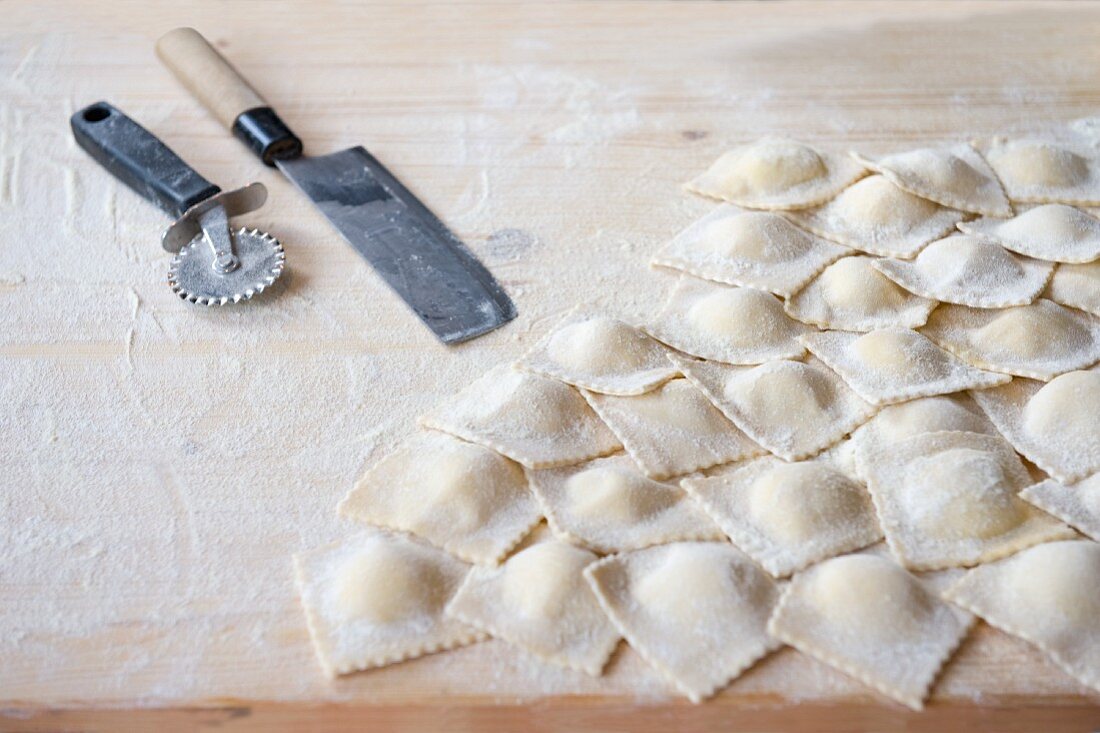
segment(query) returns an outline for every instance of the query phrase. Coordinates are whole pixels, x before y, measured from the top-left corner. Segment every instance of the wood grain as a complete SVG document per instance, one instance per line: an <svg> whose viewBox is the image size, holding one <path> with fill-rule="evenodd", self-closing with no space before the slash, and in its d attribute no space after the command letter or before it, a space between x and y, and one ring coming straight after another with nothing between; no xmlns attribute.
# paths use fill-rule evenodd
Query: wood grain
<svg viewBox="0 0 1100 733"><path fill-rule="evenodd" d="M811 3L215 2L165 3L6 2L0 45L0 391L0 477L0 731L256 730L588 730L1079 731L1100 728L1099 696L1086 691L1028 645L982 626L948 666L922 715L885 702L862 686L788 649L774 654L704 706L682 703L629 649L620 649L602 680L544 668L497 641L328 683L315 663L291 581L289 555L353 531L333 510L365 465L393 446L425 409L501 360L513 358L564 311L583 300L635 317L653 312L671 279L645 266L656 246L712 206L685 194L679 185L731 144L771 132L873 153L934 141L1034 130L1100 110L1100 5L1093 3ZM288 183L261 166L158 65L152 47L162 32L182 25L198 27L255 85L315 153L364 143L426 200L494 270L517 302L521 317L505 329L451 351L439 347ZM286 244L291 273L261 306L231 313L187 311L164 287L159 214L110 181L71 144L64 120L73 110L105 97L161 136L206 176L227 188L260 178L271 190L270 204L245 222L275 233Z"/></svg>

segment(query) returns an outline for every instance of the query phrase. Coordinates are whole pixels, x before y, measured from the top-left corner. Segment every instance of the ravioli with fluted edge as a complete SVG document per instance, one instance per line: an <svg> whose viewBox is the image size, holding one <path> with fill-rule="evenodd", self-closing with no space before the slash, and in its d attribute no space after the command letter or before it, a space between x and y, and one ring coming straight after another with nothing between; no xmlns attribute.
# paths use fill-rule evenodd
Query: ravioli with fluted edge
<svg viewBox="0 0 1100 733"><path fill-rule="evenodd" d="M843 257L829 266L804 288L787 299L785 307L787 313L797 320L823 328L848 331L868 331L892 326L915 328L922 326L936 306L936 302L909 292L885 276L873 267L874 258L862 256Z"/></svg>
<svg viewBox="0 0 1100 733"><path fill-rule="evenodd" d="M1065 522L1092 539L1100 541L1100 473L1073 483L1063 483L1054 479L1047 479L1026 488L1020 495L1023 499Z"/></svg>
<svg viewBox="0 0 1100 733"><path fill-rule="evenodd" d="M622 447L614 435L591 409L576 389L558 380L513 369L509 364L500 364L420 418L421 425L484 445L529 468L540 468L574 464L616 451Z"/></svg>
<svg viewBox="0 0 1100 733"><path fill-rule="evenodd" d="M928 147L893 154L874 159L852 152L853 158L869 169L882 174L894 184L914 195L957 210L989 216L1004 217L1012 216L1013 210L997 176L983 157L972 145L962 143L946 147Z"/></svg>
<svg viewBox="0 0 1100 733"><path fill-rule="evenodd" d="M945 591L946 597L1002 631L1030 642L1041 650L1059 667L1086 686L1100 690L1100 544L1085 540L1072 540L1039 545L1000 561L973 569Z"/></svg>
<svg viewBox="0 0 1100 733"><path fill-rule="evenodd" d="M997 308L1031 303L1046 286L1054 270L1054 264L1011 253L998 244L959 233L931 243L912 261L885 259L874 261L873 266L890 279L912 293L935 300L981 308Z"/></svg>
<svg viewBox="0 0 1100 733"><path fill-rule="evenodd" d="M917 578L888 558L862 553L829 559L795 576L785 590L767 628L771 634L800 651L851 676L915 710L921 710L934 678L968 633L973 621L971 614L942 601Z"/></svg>
<svg viewBox="0 0 1100 733"><path fill-rule="evenodd" d="M682 352L699 357L734 364L757 364L774 359L800 357L806 352L796 337L810 329L805 324L792 320L784 311L784 305L776 296L758 289L725 285L684 275L680 277L664 306L643 329L656 339Z"/></svg>
<svg viewBox="0 0 1100 733"><path fill-rule="evenodd" d="M1064 481L1076 481L1100 471L1100 389L1100 371L1094 369L1068 372L1052 379L1049 383L1020 378L999 387L971 392L972 396L996 427L1020 453L1055 478Z"/></svg>
<svg viewBox="0 0 1100 733"><path fill-rule="evenodd" d="M1065 263L1086 263L1100 258L1100 219L1071 206L1060 204L1048 204L1035 207L1011 219L981 219L970 222L959 222L958 229L967 234L992 241L1011 251L1037 259Z"/></svg>
<svg viewBox="0 0 1100 733"><path fill-rule="evenodd" d="M678 541L721 539L721 534L713 521L676 485L658 482L643 475L629 456L615 455L572 467L531 471L529 475L532 489L542 505L551 528L564 539L602 553L618 552Z"/></svg>
<svg viewBox="0 0 1100 733"><path fill-rule="evenodd" d="M797 460L810 457L833 445L872 416L877 409L861 398L845 384L843 380L818 360L811 358L804 362L780 360L753 367L740 367L708 362L695 361L675 355L671 357L685 375L736 425L754 441L769 451L787 460Z"/></svg>
<svg viewBox="0 0 1100 733"><path fill-rule="evenodd" d="M640 330L616 318L578 308L565 316L553 330L517 362L517 367L559 380L591 391L616 395L633 395L645 393L676 375L676 371L667 360L665 347Z"/></svg>
<svg viewBox="0 0 1100 733"><path fill-rule="evenodd" d="M725 204L691 225L662 247L650 262L654 265L681 271L704 279L727 284L754 288L783 296L796 292L826 266L852 250L820 238L797 227L782 216L769 212L747 211Z"/></svg>
<svg viewBox="0 0 1100 733"><path fill-rule="evenodd" d="M1093 154L1082 146L1042 139L1008 139L1000 137L992 139L986 149L985 156L1003 184L1010 198L1015 201L1035 203L1057 202L1089 206L1100 205L1100 165Z"/></svg>
<svg viewBox="0 0 1100 733"><path fill-rule="evenodd" d="M847 156L819 150L798 141L780 137L765 137L751 143L737 146L721 155L708 169L685 186L689 191L755 209L793 209L811 206L829 199L867 172L864 168Z"/></svg>
<svg viewBox="0 0 1100 733"><path fill-rule="evenodd" d="M724 416L695 385L685 378L676 378L643 395L622 397L583 392L584 397L624 445L628 453L647 476L656 479L666 479L763 453L762 449Z"/></svg>
<svg viewBox="0 0 1100 733"><path fill-rule="evenodd" d="M1044 296L1060 304L1081 310L1096 316L1100 316L1100 261L1083 264L1063 264L1058 266L1045 291Z"/></svg>
<svg viewBox="0 0 1100 733"><path fill-rule="evenodd" d="M834 199L816 208L786 212L785 216L799 226L824 238L869 254L909 259L928 243L951 233L966 214L904 191L879 173L857 181Z"/></svg>
<svg viewBox="0 0 1100 733"><path fill-rule="evenodd" d="M766 633L766 625L779 593L775 582L746 556L728 543L692 543L671 544L608 557L585 569L585 574L605 611L631 647L694 703L710 696L780 645Z"/></svg>
<svg viewBox="0 0 1100 733"><path fill-rule="evenodd" d="M1009 444L1002 437L963 432L948 431L922 434L901 440L880 451L869 451L861 455L861 462L889 547L902 564L917 571L973 565L1002 557L1034 544L1073 536L1071 529L1020 499L1016 494L1031 483L1031 476Z"/></svg>
<svg viewBox="0 0 1100 733"><path fill-rule="evenodd" d="M373 525L411 532L469 562L494 564L512 548L541 518L541 512L519 465L488 448L435 431L416 433L365 473L337 507L341 515Z"/></svg>
<svg viewBox="0 0 1100 733"><path fill-rule="evenodd" d="M998 310L980 309L944 304L936 309L921 332L939 345L976 367L1034 379L1047 380L1066 372L1091 366L1100 360L1100 320L1086 313L1059 305L1041 297L1031 304Z"/></svg>
<svg viewBox="0 0 1100 733"><path fill-rule="evenodd" d="M858 475L865 476L865 472L861 467L862 455L887 450L894 444L906 438L925 433L945 431L957 431L979 433L989 435L999 435L998 431L968 394L957 393L919 398L913 400L884 407L869 421L854 432L852 438L855 463Z"/></svg>
<svg viewBox="0 0 1100 733"><path fill-rule="evenodd" d="M936 345L926 337L910 329L888 327L863 334L832 331L804 335L801 340L815 356L840 375L849 386L866 401L879 406L917 398L1003 384L1011 379L1006 375L974 368Z"/></svg>
<svg viewBox="0 0 1100 733"><path fill-rule="evenodd" d="M882 535L869 495L864 487L846 475L829 461L819 459L789 463L772 455L744 463L733 471L716 476L684 479L681 484L702 506L734 544L749 555L773 576L783 577L828 557L862 548L881 539Z"/></svg>
<svg viewBox="0 0 1100 733"><path fill-rule="evenodd" d="M621 636L604 614L582 574L584 568L598 559L594 553L548 537L540 533L498 567L472 567L446 607L446 615L503 640L549 663L582 671L594 676L599 675Z"/></svg>
<svg viewBox="0 0 1100 733"><path fill-rule="evenodd" d="M486 638L477 628L444 616L444 606L457 589L470 566L443 551L401 535L379 530L367 530L327 546L294 555L296 575L310 633L321 665L329 677L381 666L469 644Z"/></svg>

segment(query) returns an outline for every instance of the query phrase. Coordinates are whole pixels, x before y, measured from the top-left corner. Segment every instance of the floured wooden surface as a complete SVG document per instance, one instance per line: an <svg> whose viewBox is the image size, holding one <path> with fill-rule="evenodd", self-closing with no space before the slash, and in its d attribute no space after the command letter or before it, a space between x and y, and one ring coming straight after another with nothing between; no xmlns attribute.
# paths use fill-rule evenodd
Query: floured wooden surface
<svg viewBox="0 0 1100 733"><path fill-rule="evenodd" d="M496 641L329 683L313 657L294 588L290 555L356 531L332 509L360 474L412 430L414 418L494 365L524 351L578 301L640 320L655 312L673 277L644 267L660 244L713 206L683 193L679 185L732 145L769 133L869 154L998 133L1027 134L1095 112L1098 62L1091 52L1100 8L1086 5L871 5L822 7L690 4L649 5L276 7L262 29L247 6L205 4L165 10L121 3L103 10L56 2L8 6L0 59L0 380L3 500L0 516L0 642L2 706L187 704L217 699L401 702L443 697L501 700L584 692L663 702L674 695L629 649L614 654L605 679L540 665ZM209 34L276 105L314 153L365 143L415 190L484 258L517 302L520 319L494 334L452 350L441 348L300 196L219 128L155 61L151 46L161 32L186 22ZM167 220L93 164L70 140L67 115L96 99L108 99L160 136L210 178L227 187L259 178L271 188L270 204L242 222L269 230L287 245L288 282L241 310L206 311L185 307L162 284L167 263L157 239ZM981 626L948 666L933 698L983 702L1097 700L1024 643ZM718 704L773 704L803 700L877 701L861 685L786 649L761 663L718 697Z"/></svg>

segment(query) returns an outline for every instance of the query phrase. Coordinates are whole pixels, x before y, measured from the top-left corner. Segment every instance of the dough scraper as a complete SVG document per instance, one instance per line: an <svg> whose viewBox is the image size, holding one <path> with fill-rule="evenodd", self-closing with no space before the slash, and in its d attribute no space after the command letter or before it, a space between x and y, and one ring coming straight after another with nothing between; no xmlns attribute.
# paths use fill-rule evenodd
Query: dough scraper
<svg viewBox="0 0 1100 733"><path fill-rule="evenodd" d="M157 55L185 87L227 128L269 166L277 167L300 191L306 195L352 247L380 274L389 286L445 344L459 343L491 331L516 317L516 307L495 279L463 243L371 154L360 146L321 156L303 156L303 143L235 68L193 28L179 28L165 34L157 43Z"/></svg>
<svg viewBox="0 0 1100 733"><path fill-rule="evenodd" d="M260 208L267 198L266 188L259 182L231 191L223 191L189 166L158 138L108 102L98 102L76 112L69 121L77 144L124 184L177 219L162 235L162 248L175 255L169 267L168 284L182 300L203 305L225 305L249 299L271 285L284 271L286 253L276 238L255 229L230 230L229 218Z"/></svg>

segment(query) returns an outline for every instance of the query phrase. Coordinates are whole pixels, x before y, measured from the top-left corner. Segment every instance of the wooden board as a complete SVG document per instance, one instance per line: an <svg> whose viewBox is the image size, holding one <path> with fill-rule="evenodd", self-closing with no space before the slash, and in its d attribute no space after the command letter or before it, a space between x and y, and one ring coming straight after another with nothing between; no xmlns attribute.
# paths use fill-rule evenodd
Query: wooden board
<svg viewBox="0 0 1100 733"><path fill-rule="evenodd" d="M788 134L826 146L878 152L933 141L1039 129L1096 113L1100 99L1100 6L1089 3L791 3L775 4L655 3L84 3L5 3L0 45L0 443L0 730L327 729L374 723L378 729L571 729L934 730L1084 730L1100 726L1100 702L1026 645L981 626L946 670L927 713L912 714L791 650L777 653L702 707L681 702L630 650L620 649L602 680L545 668L496 641L329 683L313 658L291 580L289 555L354 531L333 509L359 473L411 429L416 415L494 364L513 357L578 300L641 317L656 308L671 278L645 265L658 244L710 207L678 186L730 144L768 133ZM483 257L517 300L521 318L505 329L457 349L442 349L283 179L258 164L187 96L152 55L158 34L186 23L214 39L317 153L362 142L392 167ZM260 179L271 188L271 203L247 220L284 240L292 273L270 298L237 311L195 311L176 301L163 283L166 260L156 241L166 220L95 167L71 142L65 118L101 97L128 111L223 187Z"/></svg>

